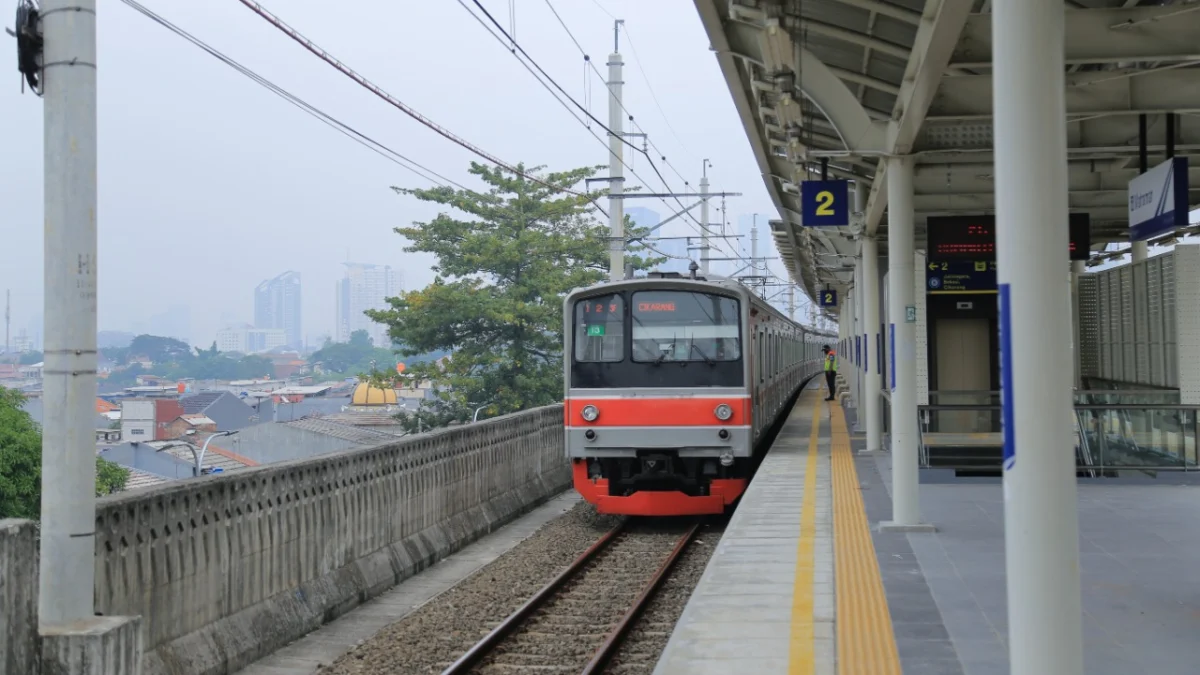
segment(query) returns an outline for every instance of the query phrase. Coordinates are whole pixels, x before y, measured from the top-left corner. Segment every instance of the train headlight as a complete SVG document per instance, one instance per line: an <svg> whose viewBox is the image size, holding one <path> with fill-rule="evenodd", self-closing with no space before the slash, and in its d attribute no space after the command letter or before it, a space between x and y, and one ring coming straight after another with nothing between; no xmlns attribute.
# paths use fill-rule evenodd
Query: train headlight
<svg viewBox="0 0 1200 675"><path fill-rule="evenodd" d="M732 407L727 404L723 403L715 407L714 413L719 420L726 421L732 417L733 413Z"/></svg>
<svg viewBox="0 0 1200 675"><path fill-rule="evenodd" d="M581 415L586 422L593 422L599 417L599 409L593 405L586 405L581 411Z"/></svg>

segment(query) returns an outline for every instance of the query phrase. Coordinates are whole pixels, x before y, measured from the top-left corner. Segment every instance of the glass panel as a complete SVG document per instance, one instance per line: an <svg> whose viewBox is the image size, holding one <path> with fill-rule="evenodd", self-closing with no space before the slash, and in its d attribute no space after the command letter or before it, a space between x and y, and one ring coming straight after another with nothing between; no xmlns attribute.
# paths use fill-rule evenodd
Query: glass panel
<svg viewBox="0 0 1200 675"><path fill-rule="evenodd" d="M682 291L644 291L634 293L632 299L632 316L633 360L641 362L703 362L736 361L741 358L740 339L739 302L735 299L711 294Z"/></svg>
<svg viewBox="0 0 1200 675"><path fill-rule="evenodd" d="M624 312L623 299L618 293L579 300L575 305L574 320L575 327L573 337L576 362L619 362L623 360L624 334Z"/></svg>
<svg viewBox="0 0 1200 675"><path fill-rule="evenodd" d="M1091 465L1098 468L1127 469L1197 469L1196 424L1196 410L1183 408L1141 409L1115 407L1110 408L1078 410L1080 429L1085 439Z"/></svg>

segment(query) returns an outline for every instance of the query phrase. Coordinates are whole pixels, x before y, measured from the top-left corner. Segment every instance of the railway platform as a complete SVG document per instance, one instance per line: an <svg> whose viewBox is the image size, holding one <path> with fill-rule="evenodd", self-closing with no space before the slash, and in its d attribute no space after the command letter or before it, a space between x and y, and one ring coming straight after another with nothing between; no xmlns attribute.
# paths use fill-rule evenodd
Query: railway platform
<svg viewBox="0 0 1200 675"><path fill-rule="evenodd" d="M744 672L765 675L789 673L860 675L997 675L1009 673L1003 494L999 479L921 483L921 509L933 532L880 532L877 524L891 520L890 455L862 453L863 442L849 433L842 407L823 402L815 387L804 391L733 517L681 617L654 672L658 675ZM1196 672L1194 638L1200 626L1200 579L1190 562L1200 559L1200 519L1195 518L1196 485L1081 480L1078 497L1085 673L1103 675L1148 672L1179 675Z"/></svg>

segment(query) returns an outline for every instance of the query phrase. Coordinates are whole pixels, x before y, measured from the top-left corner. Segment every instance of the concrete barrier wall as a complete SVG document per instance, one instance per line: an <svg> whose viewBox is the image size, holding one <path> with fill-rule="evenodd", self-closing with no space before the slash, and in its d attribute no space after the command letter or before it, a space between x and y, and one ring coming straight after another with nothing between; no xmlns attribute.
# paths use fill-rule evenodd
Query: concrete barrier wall
<svg viewBox="0 0 1200 675"><path fill-rule="evenodd" d="M0 674L35 673L39 671L40 646L37 636L38 584L38 567L39 563L35 522L26 520L6 519L0 521Z"/></svg>
<svg viewBox="0 0 1200 675"><path fill-rule="evenodd" d="M105 615L142 616L146 675L206 675L232 672L311 631L570 486L570 470L563 451L562 406L557 405L403 439L385 445L158 486L108 497L97 503L96 609Z"/></svg>

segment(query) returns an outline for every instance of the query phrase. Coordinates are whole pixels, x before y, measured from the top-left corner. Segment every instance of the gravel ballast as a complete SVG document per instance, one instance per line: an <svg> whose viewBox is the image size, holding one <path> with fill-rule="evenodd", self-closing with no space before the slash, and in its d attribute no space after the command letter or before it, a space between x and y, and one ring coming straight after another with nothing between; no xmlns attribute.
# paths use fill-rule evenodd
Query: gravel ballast
<svg viewBox="0 0 1200 675"><path fill-rule="evenodd" d="M600 537L619 522L619 518L597 515L590 504L580 502L564 515L548 523L527 539L450 590L436 597L401 620L389 626L319 671L318 675L347 675L438 674L561 571Z"/></svg>
<svg viewBox="0 0 1200 675"><path fill-rule="evenodd" d="M597 515L590 504L580 503L562 516L548 523L524 541L448 591L436 597L318 671L318 675L344 675L439 674L619 522L619 518ZM602 557L565 586L551 604L533 616L474 672L520 672L522 665L534 666L538 673L577 672L603 640L609 623L618 619L670 549L683 528L667 524L650 528L636 527L638 540L611 548L610 562L619 559L618 572L600 572ZM650 673L719 538L723 525L705 524L626 639L607 673ZM621 592L596 593L596 581L612 587L614 580ZM585 583L590 571L593 583Z"/></svg>

